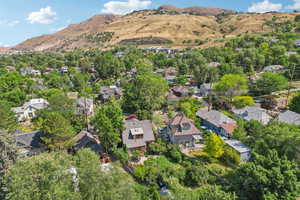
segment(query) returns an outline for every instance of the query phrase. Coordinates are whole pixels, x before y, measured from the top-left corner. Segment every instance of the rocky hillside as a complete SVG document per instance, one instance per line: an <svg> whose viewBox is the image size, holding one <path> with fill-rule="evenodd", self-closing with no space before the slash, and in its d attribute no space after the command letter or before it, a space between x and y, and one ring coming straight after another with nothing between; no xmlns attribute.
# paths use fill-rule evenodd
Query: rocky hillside
<svg viewBox="0 0 300 200"><path fill-rule="evenodd" d="M105 15L99 15L95 16L90 19L79 24L74 24L52 35L45 35L30 39L14 47L14 49L21 50L34 50L38 51L47 50L71 50L77 48L81 48L85 49L92 48L108 48L113 45L130 43L140 46L165 46L179 48L193 46L198 47L205 47L213 45L221 45L224 39L233 37L247 33L263 33L271 31L270 27L265 25L266 22L271 20L275 15L279 22L293 19L298 13L277 13L255 14L236 14L229 10L198 7L192 7L181 9L171 6L163 6L158 9L134 12L125 16Z"/></svg>

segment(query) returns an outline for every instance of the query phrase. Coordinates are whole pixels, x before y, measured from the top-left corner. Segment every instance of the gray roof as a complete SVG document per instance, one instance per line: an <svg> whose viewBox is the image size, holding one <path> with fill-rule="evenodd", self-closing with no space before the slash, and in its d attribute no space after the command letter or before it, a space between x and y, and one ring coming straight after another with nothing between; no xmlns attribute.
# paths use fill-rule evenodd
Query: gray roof
<svg viewBox="0 0 300 200"><path fill-rule="evenodd" d="M93 105L93 99L81 97L82 98L77 99L77 105L84 108L85 107L89 107Z"/></svg>
<svg viewBox="0 0 300 200"><path fill-rule="evenodd" d="M146 146L147 142L150 142L155 140L152 128L152 124L150 120L146 120L140 121L137 119L131 119L129 120L125 120L125 125L126 129L124 130L122 134L122 138L123 144L127 146L127 148L136 148ZM137 139L133 139L131 132L132 129L140 129L140 127L143 131L143 138Z"/></svg>
<svg viewBox="0 0 300 200"><path fill-rule="evenodd" d="M121 95L121 91L120 88L119 88L116 86L104 86L100 88L100 93L103 99L107 99L111 97L116 97Z"/></svg>
<svg viewBox="0 0 300 200"><path fill-rule="evenodd" d="M252 120L256 120L259 121L263 124L267 124L272 118L271 116L266 113L263 109L255 106L246 106L245 108L239 109L235 109L234 108L233 113L240 116L244 119L248 121Z"/></svg>
<svg viewBox="0 0 300 200"><path fill-rule="evenodd" d="M103 152L102 147L101 148L100 143L97 137L86 131L82 131L77 135L73 138L73 139L75 143L73 146L75 150L77 150L81 148L89 148L94 151L98 153L101 152Z"/></svg>
<svg viewBox="0 0 300 200"><path fill-rule="evenodd" d="M272 65L264 67L263 71L268 71L275 72L280 71L284 69L284 66L280 65Z"/></svg>
<svg viewBox="0 0 300 200"><path fill-rule="evenodd" d="M284 112L279 114L278 119L281 122L287 123L289 124L300 125L300 114L293 112L289 110L288 110Z"/></svg>
<svg viewBox="0 0 300 200"><path fill-rule="evenodd" d="M210 83L205 83L201 85L201 88L203 88L207 90L213 89L212 88L212 84Z"/></svg>
<svg viewBox="0 0 300 200"><path fill-rule="evenodd" d="M223 138L225 143L232 147L233 148L240 153L250 152L251 150L251 149L240 141L232 139L225 139Z"/></svg>
<svg viewBox="0 0 300 200"><path fill-rule="evenodd" d="M196 114L197 114L197 116L208 121L217 126L224 123L236 123L235 120L232 119L228 117L222 113L218 111L214 110L212 110L208 112L202 111L203 110L198 110Z"/></svg>
<svg viewBox="0 0 300 200"><path fill-rule="evenodd" d="M39 148L39 144L41 143L41 139L42 133L41 131L35 131L31 132L19 134L16 135L16 141L18 144L26 146L26 147Z"/></svg>

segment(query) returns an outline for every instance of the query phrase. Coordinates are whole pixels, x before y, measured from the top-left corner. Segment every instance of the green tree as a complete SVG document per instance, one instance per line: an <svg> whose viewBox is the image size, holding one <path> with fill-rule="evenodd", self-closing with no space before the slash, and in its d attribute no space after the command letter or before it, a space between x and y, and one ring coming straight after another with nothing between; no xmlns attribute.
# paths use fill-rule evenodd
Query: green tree
<svg viewBox="0 0 300 200"><path fill-rule="evenodd" d="M79 193L74 191L73 176L67 169L73 168L70 159L70 158L67 154L63 153L57 153L53 154L44 154L28 159L20 160L8 170L5 176L5 185L7 193L7 199L14 200L20 200L18 199L27 200L61 200L70 199L77 200L81 199Z"/></svg>
<svg viewBox="0 0 300 200"><path fill-rule="evenodd" d="M300 93L297 93L291 100L289 104L289 109L297 113L300 113Z"/></svg>
<svg viewBox="0 0 300 200"><path fill-rule="evenodd" d="M247 106L254 106L255 104L254 99L252 97L248 96L236 96L238 97L234 97L233 100L233 105L237 108L243 108Z"/></svg>
<svg viewBox="0 0 300 200"><path fill-rule="evenodd" d="M160 76L156 74L150 72L146 72L146 73L138 75L133 79L131 83L130 83L125 86L123 107L126 111L130 113L143 113L144 111L151 112L155 110L160 108L165 101L165 95L168 90L168 86L166 81Z"/></svg>
<svg viewBox="0 0 300 200"><path fill-rule="evenodd" d="M205 185L207 185L210 178L210 176L209 172L207 168L203 166L191 166L187 168L185 178L185 184L192 187L197 187Z"/></svg>
<svg viewBox="0 0 300 200"><path fill-rule="evenodd" d="M1 101L0 102L0 114L1 118L0 123L0 129L4 129L9 131L13 131L16 130L17 126L18 126L17 121L15 114L11 109L7 102Z"/></svg>
<svg viewBox="0 0 300 200"><path fill-rule="evenodd" d="M224 152L223 147L224 147L224 143L222 139L217 135L215 133L211 133L206 137L205 141L206 147L205 145L204 151L209 155L214 158L218 158L221 157Z"/></svg>
<svg viewBox="0 0 300 200"><path fill-rule="evenodd" d="M265 72L260 79L256 82L255 86L255 90L260 94L270 94L270 93L284 89L288 86L288 80L283 76L279 74L271 72Z"/></svg>
<svg viewBox="0 0 300 200"><path fill-rule="evenodd" d="M65 149L71 147L73 143L72 139L76 134L73 128L68 120L63 117L60 113L54 112L48 112L43 115L45 116L40 116L37 122L38 126L40 126L41 131L45 132L44 133L42 140L46 147L52 150L58 150Z"/></svg>
<svg viewBox="0 0 300 200"><path fill-rule="evenodd" d="M235 96L241 95L242 94L246 92L248 88L248 82L246 77L239 75L231 74L227 74L222 77L219 82L218 82L214 85L215 87L216 92L220 94L221 96L225 96L231 99Z"/></svg>
<svg viewBox="0 0 300 200"><path fill-rule="evenodd" d="M299 181L297 177L297 173L299 173L299 169L297 166L297 164L284 158L280 159L278 156L277 152L273 150L268 152L265 156L255 155L254 162L250 162L243 165L235 171L234 170L233 175L230 181L232 188L237 192L238 196L242 199L256 200L271 199L281 199L292 200L296 198L298 194L299 190Z"/></svg>
<svg viewBox="0 0 300 200"><path fill-rule="evenodd" d="M17 160L18 156L18 150L16 145L14 141L14 136L3 129L0 128L0 153L1 151L0 158L0 174L5 170L7 169Z"/></svg>
<svg viewBox="0 0 300 200"><path fill-rule="evenodd" d="M92 120L92 123L99 132L99 135L101 143L106 152L113 152L121 140L120 138L120 134L123 130L124 128L123 121L123 117L122 110L117 102L113 101L112 103L108 103L102 106L97 110L95 115Z"/></svg>

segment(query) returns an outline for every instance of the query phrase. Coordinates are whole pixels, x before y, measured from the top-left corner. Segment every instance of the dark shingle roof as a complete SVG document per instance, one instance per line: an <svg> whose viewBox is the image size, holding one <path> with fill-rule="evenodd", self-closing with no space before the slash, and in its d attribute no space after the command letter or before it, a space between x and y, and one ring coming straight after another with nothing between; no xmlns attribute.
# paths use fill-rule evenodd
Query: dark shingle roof
<svg viewBox="0 0 300 200"><path fill-rule="evenodd" d="M41 139L42 133L41 131L35 131L31 132L19 134L16 135L16 142L21 145L27 146L28 147L39 148L39 144L41 143Z"/></svg>

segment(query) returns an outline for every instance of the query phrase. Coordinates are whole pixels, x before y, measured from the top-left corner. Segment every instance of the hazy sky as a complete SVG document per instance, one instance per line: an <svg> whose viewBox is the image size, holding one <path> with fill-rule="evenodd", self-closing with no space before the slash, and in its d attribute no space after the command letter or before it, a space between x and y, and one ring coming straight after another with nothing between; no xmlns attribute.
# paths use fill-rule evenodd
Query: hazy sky
<svg viewBox="0 0 300 200"><path fill-rule="evenodd" d="M246 12L257 12L261 13L271 11L287 11L300 10L300 0L174 0L170 1L164 0L82 0L0 0L0 47L14 45L25 40L26 39L44 34L53 33L71 24L78 23L87 19L97 14L111 13L116 14L125 14L134 10L136 10L159 7L160 5L169 4L179 7L196 6L201 6L222 8Z"/></svg>

